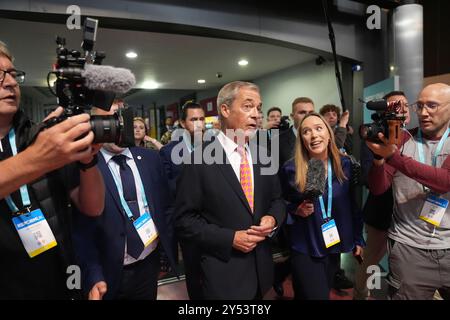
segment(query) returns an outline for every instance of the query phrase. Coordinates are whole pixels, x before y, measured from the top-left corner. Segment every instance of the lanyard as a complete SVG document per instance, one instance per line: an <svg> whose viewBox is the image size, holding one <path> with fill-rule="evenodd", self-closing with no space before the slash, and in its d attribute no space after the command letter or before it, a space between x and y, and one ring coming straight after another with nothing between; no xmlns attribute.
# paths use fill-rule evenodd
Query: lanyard
<svg viewBox="0 0 450 320"><path fill-rule="evenodd" d="M20 188L20 192L22 201L24 207L29 207L31 204L27 187L26 185L22 185ZM15 137L15 132L13 127L9 132L9 142L12 150L13 156L17 155L17 149ZM19 210L15 203L13 201L10 195L5 198L5 199L11 211L15 213L19 212Z"/></svg>
<svg viewBox="0 0 450 320"><path fill-rule="evenodd" d="M132 212L123 196L123 187L121 181L121 179L116 175L115 170L110 169L111 172L118 191L120 200L123 207L129 219L133 221L134 217ZM138 182L141 192L142 199L144 207L144 208L148 208L148 204L142 182L139 174L138 173L137 178Z"/></svg>
<svg viewBox="0 0 450 320"><path fill-rule="evenodd" d="M327 211L325 211L324 201L322 196L319 197L319 200L323 218L325 220L331 218L332 198L332 172L331 161L329 157L328 162L327 169L328 179L327 177L328 185L328 194Z"/></svg>
<svg viewBox="0 0 450 320"><path fill-rule="evenodd" d="M450 128L447 128L446 132L444 134L441 138L433 156L432 157L432 164L435 168L436 165L437 157L441 151L446 140L449 135L450 131ZM418 134L418 138L419 142L418 146L419 154L419 161L424 164L425 164L425 160L423 148L423 143L421 130L419 128Z"/></svg>

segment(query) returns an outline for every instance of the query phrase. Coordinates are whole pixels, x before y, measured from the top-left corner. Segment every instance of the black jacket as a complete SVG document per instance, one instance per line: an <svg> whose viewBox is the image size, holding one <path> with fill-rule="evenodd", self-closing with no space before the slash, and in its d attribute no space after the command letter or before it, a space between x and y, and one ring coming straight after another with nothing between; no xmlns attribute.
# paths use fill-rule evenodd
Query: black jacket
<svg viewBox="0 0 450 320"><path fill-rule="evenodd" d="M276 220L278 225L283 224L285 217L285 204L281 197L280 185L277 175L262 175L260 170L262 166L257 163L253 165L254 187L254 213L251 212L249 205L241 186L230 164L223 161L223 164L186 164L177 183L176 212L176 231L180 241L186 240L193 241L201 251L201 261L203 294L206 299L253 299L258 295L262 297L272 284L273 274L273 263L270 244L268 240L259 243L253 251L247 254L232 248L235 231L248 229L252 225L258 225L263 215L272 215ZM221 159L225 161L225 153L219 141L215 139L214 141L204 144L203 149L213 147L219 154Z"/></svg>

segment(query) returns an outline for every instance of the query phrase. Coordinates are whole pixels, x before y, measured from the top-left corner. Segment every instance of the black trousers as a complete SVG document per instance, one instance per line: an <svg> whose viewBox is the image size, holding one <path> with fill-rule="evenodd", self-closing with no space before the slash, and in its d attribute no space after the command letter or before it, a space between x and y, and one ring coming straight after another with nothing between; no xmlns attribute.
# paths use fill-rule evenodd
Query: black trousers
<svg viewBox="0 0 450 320"><path fill-rule="evenodd" d="M189 242L180 243L180 245L183 257L183 261L186 279L186 284L189 297L190 300L203 300L202 285L202 281L201 266L200 262L201 258L201 255L198 248L193 244Z"/></svg>
<svg viewBox="0 0 450 320"><path fill-rule="evenodd" d="M124 266L122 276L120 287L117 299L122 300L156 300L157 294L157 284L160 267L160 250L158 246L149 256L147 256L144 260L138 261L130 265Z"/></svg>
<svg viewBox="0 0 450 320"><path fill-rule="evenodd" d="M339 267L339 254L333 254L323 257L314 257L300 253L292 249L291 253L293 286L295 294L295 299L302 300L329 300L329 295L332 285L332 281L335 273Z"/></svg>

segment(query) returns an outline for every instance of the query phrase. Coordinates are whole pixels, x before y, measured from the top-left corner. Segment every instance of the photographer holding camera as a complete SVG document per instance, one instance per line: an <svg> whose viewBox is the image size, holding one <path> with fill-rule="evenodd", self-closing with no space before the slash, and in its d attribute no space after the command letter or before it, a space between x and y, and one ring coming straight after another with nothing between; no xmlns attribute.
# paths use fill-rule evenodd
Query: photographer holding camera
<svg viewBox="0 0 450 320"><path fill-rule="evenodd" d="M94 138L89 121L89 115L83 114L72 117L39 133L33 143L29 145L34 125L19 108L20 98L19 83L24 81L24 73L15 69L12 62L13 58L4 44L0 41L0 226L0 252L2 259L0 266L0 299L69 299L72 295L66 285L66 269L73 261L71 242L71 202L85 215L96 216L102 212L104 203L104 187L102 177L96 166L96 155L100 146L91 144ZM58 108L51 116L59 116L62 112L62 108ZM69 164L78 161L79 166Z"/></svg>
<svg viewBox="0 0 450 320"><path fill-rule="evenodd" d="M412 105L418 116L420 127L411 131L411 136L404 137L400 145L390 144L383 133L378 133L379 142L365 142L375 156L368 180L370 191L376 195L384 193L391 185L393 190L394 206L393 220L388 232L389 272L388 280L390 288L389 296L393 299L432 299L436 289L443 288L447 291L450 287L450 278L444 275L450 273L450 212L447 204L450 199L450 143L447 138L449 134L450 108L450 86L440 83L426 86L420 94L417 102Z"/></svg>

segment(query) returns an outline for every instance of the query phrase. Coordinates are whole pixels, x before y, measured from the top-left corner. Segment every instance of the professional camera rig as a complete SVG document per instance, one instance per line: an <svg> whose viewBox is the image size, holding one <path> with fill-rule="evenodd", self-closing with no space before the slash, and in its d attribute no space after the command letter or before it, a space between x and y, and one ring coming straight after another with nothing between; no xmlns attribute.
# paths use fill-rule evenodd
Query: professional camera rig
<svg viewBox="0 0 450 320"><path fill-rule="evenodd" d="M360 126L359 132L362 139L377 143L382 143L378 137L378 133L382 133L387 139L389 144L393 144L400 145L402 141L402 130L406 118L402 112L402 101L394 101L388 103L385 99L375 100L366 103L366 107L370 110L376 111L374 112L371 117L374 122L370 124L364 124Z"/></svg>
<svg viewBox="0 0 450 320"><path fill-rule="evenodd" d="M104 52L93 51L98 25L98 20L86 18L84 28L82 45L83 53L76 50L70 50L65 47L66 42L64 38L58 36L56 40L57 46L57 60L52 71L48 73L47 80L49 89L58 99L58 104L65 109L61 116L47 119L41 129L50 127L74 115L90 112L93 107L109 111L117 93L126 93L135 83L134 76L129 70L100 65L106 56ZM94 143L112 142L124 147L134 145L133 114L132 109L119 109L116 113L109 115L91 115L90 121L94 137ZM49 82L52 75L56 77L55 85L56 93Z"/></svg>

